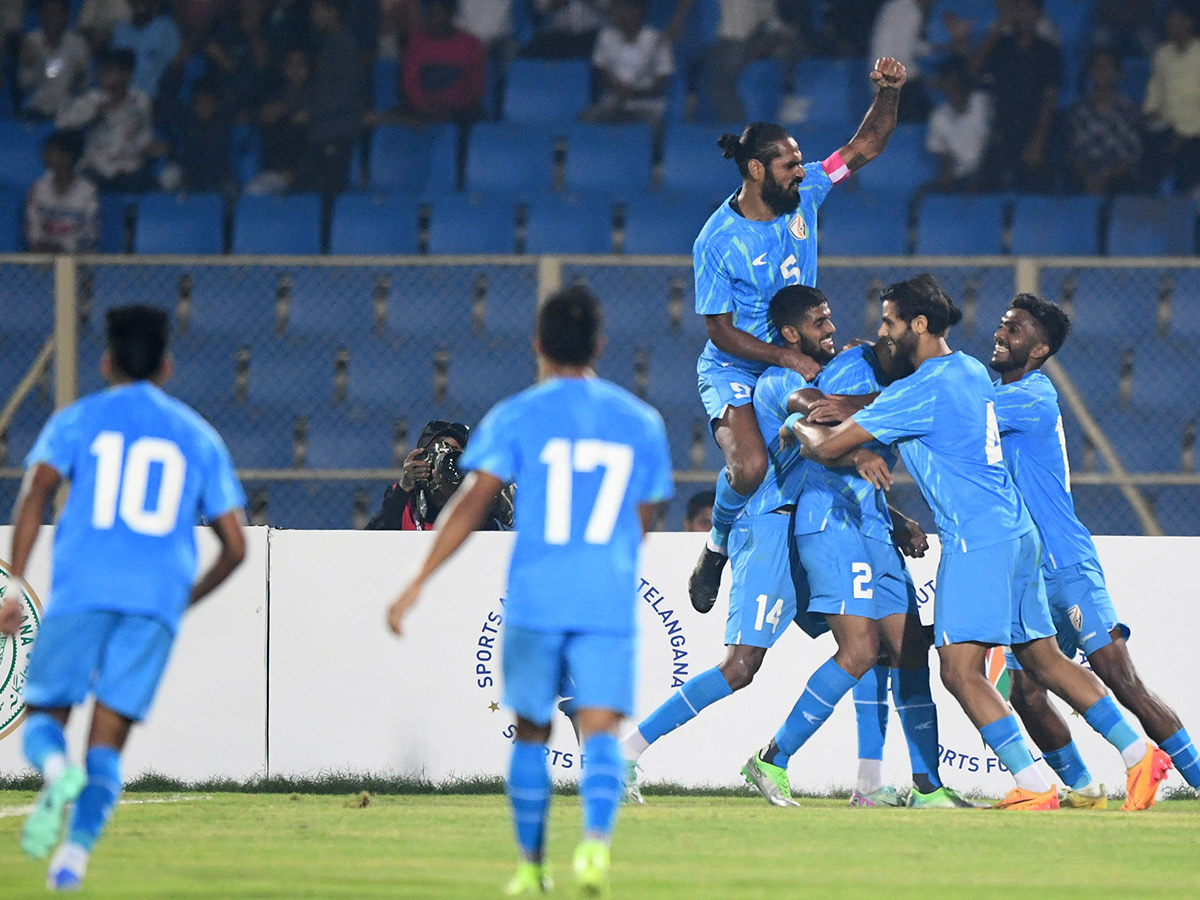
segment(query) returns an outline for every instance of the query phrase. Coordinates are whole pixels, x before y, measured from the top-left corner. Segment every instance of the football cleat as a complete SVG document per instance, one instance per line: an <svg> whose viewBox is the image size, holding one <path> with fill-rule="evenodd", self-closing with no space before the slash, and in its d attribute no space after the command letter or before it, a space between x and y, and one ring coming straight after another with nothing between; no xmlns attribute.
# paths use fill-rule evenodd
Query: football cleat
<svg viewBox="0 0 1200 900"><path fill-rule="evenodd" d="M576 888L582 897L608 897L609 888L610 849L607 844L597 840L584 840L577 847L574 855L573 866Z"/></svg>
<svg viewBox="0 0 1200 900"><path fill-rule="evenodd" d="M63 843L56 852L50 864L47 876L47 889L53 891L76 891L81 889L88 862L88 852L77 844Z"/></svg>
<svg viewBox="0 0 1200 900"><path fill-rule="evenodd" d="M554 888L548 865L523 860L519 865L517 871L504 888L504 896L509 897L535 895L549 892Z"/></svg>
<svg viewBox="0 0 1200 900"><path fill-rule="evenodd" d="M786 769L764 762L757 751L740 770L748 783L759 791L770 805L782 807L797 807L801 805L792 798Z"/></svg>
<svg viewBox="0 0 1200 900"><path fill-rule="evenodd" d="M1155 804L1158 785L1165 779L1173 764L1168 754L1147 741L1147 750L1142 759L1134 766L1127 770L1127 798L1121 809L1125 811L1134 811L1147 809Z"/></svg>
<svg viewBox="0 0 1200 900"><path fill-rule="evenodd" d="M1081 790L1068 789L1060 795L1060 803L1063 807L1081 809L1095 809L1102 810L1107 809L1108 799L1103 784L1094 784Z"/></svg>
<svg viewBox="0 0 1200 900"><path fill-rule="evenodd" d="M865 794L860 792L856 789L852 791L848 805L853 808L896 807L901 807L905 805L905 799L896 788L888 784L878 789Z"/></svg>
<svg viewBox="0 0 1200 900"><path fill-rule="evenodd" d="M639 764L633 760L625 760L625 775L622 787L621 802L626 803L631 802L641 804L645 802L638 783Z"/></svg>
<svg viewBox="0 0 1200 900"><path fill-rule="evenodd" d="M945 809L978 808L976 804L964 798L951 788L945 786L941 786L930 792L924 794L914 787L907 798L907 807L915 809Z"/></svg>
<svg viewBox="0 0 1200 900"><path fill-rule="evenodd" d="M1054 785L1047 792L1039 793L1015 787L1000 801L990 808L994 809L1000 809L1030 811L1055 810L1060 808L1057 789Z"/></svg>
<svg viewBox="0 0 1200 900"><path fill-rule="evenodd" d="M728 560L728 556L705 546L688 581L688 592L692 605L697 612L708 613L714 605L719 591L722 571Z"/></svg>
<svg viewBox="0 0 1200 900"><path fill-rule="evenodd" d="M21 845L26 854L36 858L45 858L60 839L66 806L77 798L86 784L86 773L78 765L68 764L53 781L43 786L36 799L34 808L27 818L22 831Z"/></svg>

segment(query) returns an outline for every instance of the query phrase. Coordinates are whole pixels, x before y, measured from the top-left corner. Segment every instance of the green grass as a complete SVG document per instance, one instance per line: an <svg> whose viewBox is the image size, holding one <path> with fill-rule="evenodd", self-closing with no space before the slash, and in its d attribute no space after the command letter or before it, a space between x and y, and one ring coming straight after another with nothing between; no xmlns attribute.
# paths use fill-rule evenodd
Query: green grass
<svg viewBox="0 0 1200 900"><path fill-rule="evenodd" d="M646 806L623 808L613 850L613 897L706 900L902 898L1200 898L1200 800L1171 800L1141 814L1065 810L1053 813L971 811L851 810L840 800L809 800L799 809L776 809L748 797L650 797ZM516 864L505 799L497 795L376 795L366 808L352 808L350 795L180 794L181 802L122 804L92 861L84 898L213 898L421 898L494 898ZM44 863L24 858L17 845L21 816L0 817L0 898L44 897ZM563 897L570 897L570 854L579 836L579 805L576 797L557 796L551 811L549 855ZM31 792L0 791L0 812L32 802ZM131 794L126 799L144 801L173 795Z"/></svg>

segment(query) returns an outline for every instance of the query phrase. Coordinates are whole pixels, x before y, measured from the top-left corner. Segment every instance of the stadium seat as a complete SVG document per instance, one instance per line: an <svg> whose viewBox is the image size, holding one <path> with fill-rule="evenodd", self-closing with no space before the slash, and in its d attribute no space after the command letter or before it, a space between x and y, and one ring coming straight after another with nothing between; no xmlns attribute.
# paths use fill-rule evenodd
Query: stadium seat
<svg viewBox="0 0 1200 900"><path fill-rule="evenodd" d="M277 299L280 292L288 290L286 272L259 266L199 266L186 271L191 291L191 327L208 331L239 334L246 340L253 340L259 336L269 334L275 328ZM183 278L182 273L171 287L171 296L177 296L185 287L180 282Z"/></svg>
<svg viewBox="0 0 1200 900"><path fill-rule="evenodd" d="M99 233L97 243L97 251L101 253L123 254L129 251L127 228L127 218L131 209L135 207L136 201L127 194L100 194L99 201Z"/></svg>
<svg viewBox="0 0 1200 900"><path fill-rule="evenodd" d="M991 196L937 195L926 196L918 208L915 250L916 255L996 255L1003 252L1004 234L1004 219L1009 199L1003 196Z"/></svg>
<svg viewBox="0 0 1200 900"><path fill-rule="evenodd" d="M450 407L461 410L465 421L474 422L479 420L488 409L500 400L517 392L534 383L536 377L535 364L528 336L512 336L499 338L460 338L450 346L447 375L447 402Z"/></svg>
<svg viewBox="0 0 1200 900"><path fill-rule="evenodd" d="M0 121L0 182L24 193L45 170L41 160L41 145L53 128L48 124L30 124L14 121Z"/></svg>
<svg viewBox="0 0 1200 900"><path fill-rule="evenodd" d="M24 194L14 187L0 185L0 253L15 253L24 248L24 231L23 224Z"/></svg>
<svg viewBox="0 0 1200 900"><path fill-rule="evenodd" d="M1200 344L1194 343L1155 339L1140 340L1134 348L1131 405L1135 409L1147 411L1169 411L1176 415L1193 407L1200 396L1200 367L1196 362Z"/></svg>
<svg viewBox="0 0 1200 900"><path fill-rule="evenodd" d="M429 239L428 252L432 254L470 254L474 253L509 254L515 250L515 206L510 200L497 198L483 198L461 195L446 195L433 200L430 205Z"/></svg>
<svg viewBox="0 0 1200 900"><path fill-rule="evenodd" d="M525 252L532 254L558 253L581 254L606 254L612 252L613 236L613 209L611 199L606 196L577 196L549 195L527 203Z"/></svg>
<svg viewBox="0 0 1200 900"><path fill-rule="evenodd" d="M1087 485L1073 484L1072 495L1076 514L1087 528L1095 535L1142 535L1143 530L1136 514L1117 486L1108 485Z"/></svg>
<svg viewBox="0 0 1200 900"><path fill-rule="evenodd" d="M350 529L354 527L356 515L367 517L377 511L385 486L371 482L343 481L299 481L268 482L260 485L265 497L267 523L275 528L330 530ZM247 484L247 493L253 498L260 486Z"/></svg>
<svg viewBox="0 0 1200 900"><path fill-rule="evenodd" d="M1167 535L1200 535L1200 487L1192 486L1175 486L1159 489L1154 499L1154 507L1157 519Z"/></svg>
<svg viewBox="0 0 1200 900"><path fill-rule="evenodd" d="M1061 197L1039 196L1022 196L1015 199L1011 230L1011 252L1015 255L1099 255L1099 218L1102 201L1099 197L1080 195Z"/></svg>
<svg viewBox="0 0 1200 900"><path fill-rule="evenodd" d="M875 191L910 192L933 178L936 173L936 160L925 150L924 143L926 129L924 125L897 125L883 153L860 170L854 175L863 189ZM834 145L840 144L839 138Z"/></svg>
<svg viewBox="0 0 1200 900"><path fill-rule="evenodd" d="M553 177L555 136L552 130L531 126L517 126L484 122L474 126L468 138L465 183L465 189L475 191L502 192L535 196L553 189Z"/></svg>
<svg viewBox="0 0 1200 900"><path fill-rule="evenodd" d="M373 64L372 78L373 92L373 106L374 110L383 112L395 109L398 105L399 84L400 72L398 59L380 56L376 58Z"/></svg>
<svg viewBox="0 0 1200 900"><path fill-rule="evenodd" d="M900 255L907 252L908 236L908 197L900 195L875 193L839 187L834 189L818 211L818 229L821 253L825 255L859 256L870 255Z"/></svg>
<svg viewBox="0 0 1200 900"><path fill-rule="evenodd" d="M322 338L291 338L259 341L252 345L249 367L248 400L253 404L288 410L295 414L304 414L334 400L334 371L336 344Z"/></svg>
<svg viewBox="0 0 1200 900"><path fill-rule="evenodd" d="M1196 203L1190 199L1181 197L1148 197L1131 195L1116 197L1109 213L1106 251L1109 256L1190 256L1196 253Z"/></svg>
<svg viewBox="0 0 1200 900"><path fill-rule="evenodd" d="M508 65L506 76L507 81L503 105L503 118L506 122L533 125L567 124L576 121L591 99L591 74L589 61L583 60L545 60L517 58Z"/></svg>
<svg viewBox="0 0 1200 900"><path fill-rule="evenodd" d="M1170 302L1169 311L1169 331L1172 336L1191 339L1200 339L1200 302L1196 302L1200 295L1200 269L1189 268L1171 270L1162 274L1158 281L1159 290L1166 292Z"/></svg>
<svg viewBox="0 0 1200 900"><path fill-rule="evenodd" d="M631 199L624 205L625 215L623 251L627 254L666 254L690 256L695 239L720 201L713 202L688 196L654 195L650 194Z"/></svg>
<svg viewBox="0 0 1200 900"><path fill-rule="evenodd" d="M859 60L841 60L818 57L811 57L798 62L794 70L795 93L807 100L806 114L802 122L788 122L787 127L800 137L818 136L832 142L831 146L839 146L851 137L854 129L866 110L869 94L866 84L855 90L852 86L852 78L863 79L867 77Z"/></svg>
<svg viewBox="0 0 1200 900"><path fill-rule="evenodd" d="M330 238L330 254L346 255L415 254L418 249L418 221L419 205L415 199L392 195L347 193L340 196L334 201Z"/></svg>
<svg viewBox="0 0 1200 900"><path fill-rule="evenodd" d="M368 168L371 188L377 191L402 191L418 193L428 188L441 189L452 189L456 188L457 137L452 126L436 126L424 128L413 128L405 125L385 124L376 128L370 140Z"/></svg>
<svg viewBox="0 0 1200 900"><path fill-rule="evenodd" d="M737 90L748 122L778 120L782 95L783 70L778 60L771 58L751 62L742 69L737 78Z"/></svg>
<svg viewBox="0 0 1200 900"><path fill-rule="evenodd" d="M310 416L306 439L305 466L314 469L361 468L390 468L395 465L394 440L395 416L375 415L354 416L341 411L325 410Z"/></svg>
<svg viewBox="0 0 1200 900"><path fill-rule="evenodd" d="M563 264L563 283L584 283L598 294L605 306L605 332L611 336L635 338L642 345L656 348L660 343L681 339L691 342L693 363L707 337L704 317L695 314L694 280L690 258L681 265L626 266L616 267L600 264Z"/></svg>
<svg viewBox="0 0 1200 900"><path fill-rule="evenodd" d="M1121 338L1131 342L1156 336L1157 328L1157 302L1162 280L1159 272L1146 268L1103 268L1059 269L1043 269L1041 276L1041 293L1049 299L1069 305L1072 315L1072 334L1088 337ZM1181 311L1191 305L1185 302L1180 305Z"/></svg>
<svg viewBox="0 0 1200 900"><path fill-rule="evenodd" d="M320 232L321 198L313 193L284 196L243 196L237 201L233 229L232 252L238 254L265 254L298 255L316 254L320 252Z"/></svg>
<svg viewBox="0 0 1200 900"><path fill-rule="evenodd" d="M741 179L734 161L724 159L716 141L726 129L712 126L671 124L665 129L664 139L661 188L664 192L688 195L695 198L710 201L713 207L740 187Z"/></svg>
<svg viewBox="0 0 1200 900"><path fill-rule="evenodd" d="M393 279L392 270L359 265L294 267L286 273L289 300L286 330L288 334L322 335L326 340L355 338L372 334L376 329L375 299L380 292L389 292Z"/></svg>
<svg viewBox="0 0 1200 900"><path fill-rule="evenodd" d="M146 195L138 202L133 247L135 253L152 254L217 254L223 251L223 199L217 194L177 195L162 193Z"/></svg>
<svg viewBox="0 0 1200 900"><path fill-rule="evenodd" d="M289 410L258 407L247 404L221 403L198 403L197 410L214 425L226 442L235 466L241 468L288 469L294 464L294 436L295 414Z"/></svg>
<svg viewBox="0 0 1200 900"><path fill-rule="evenodd" d="M54 276L52 267L45 265L34 266L6 264L0 268L4 276L0 278L0 324L0 347L7 331L26 331L49 335L53 327L53 318L51 312L54 293ZM12 383L0 380L0 385Z"/></svg>
<svg viewBox="0 0 1200 900"><path fill-rule="evenodd" d="M1135 408L1126 410L1112 410L1099 418L1099 423L1116 450L1127 470L1134 472L1177 472L1181 470L1183 435L1186 424L1177 409L1165 410L1149 410Z"/></svg>
<svg viewBox="0 0 1200 900"><path fill-rule="evenodd" d="M651 181L651 164L653 136L650 126L637 124L611 126L605 125L575 124L566 131L566 189L574 191L603 191L629 196L649 189Z"/></svg>

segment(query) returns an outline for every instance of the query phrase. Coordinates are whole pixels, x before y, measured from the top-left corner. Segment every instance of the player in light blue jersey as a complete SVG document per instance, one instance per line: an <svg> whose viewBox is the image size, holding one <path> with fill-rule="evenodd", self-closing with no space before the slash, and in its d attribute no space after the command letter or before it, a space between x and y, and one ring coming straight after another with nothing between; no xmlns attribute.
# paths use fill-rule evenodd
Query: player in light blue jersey
<svg viewBox="0 0 1200 900"><path fill-rule="evenodd" d="M1069 317L1059 305L1022 293L1014 298L996 333L990 366L1002 376L996 390L996 410L1005 462L1038 529L1044 548L1042 571L1060 648L1071 658L1082 650L1091 668L1113 692L1119 702L1139 719L1148 736L1162 747L1146 766L1164 769L1172 762L1193 788L1200 787L1200 759L1188 733L1175 712L1143 683L1131 659L1126 641L1130 631L1116 615L1091 536L1074 512L1065 439L1056 390L1041 368L1061 347L1069 331ZM1078 808L1107 805L1102 786L1096 785L1073 742L1066 722L1048 701L1046 690L1010 659L1012 674L1010 699L1048 763L1059 773L1069 791L1065 802ZM1153 802L1154 792L1139 794Z"/></svg>
<svg viewBox="0 0 1200 900"><path fill-rule="evenodd" d="M31 655L23 697L30 713L24 731L24 755L46 782L22 832L21 845L28 854L44 858L59 841L66 804L74 803L69 831L50 862L47 886L54 891L80 888L90 854L112 811L121 789L120 755L132 725L146 717L184 612L222 583L246 555L241 515L245 500L223 441L197 413L159 389L171 373L166 313L147 306L113 308L106 316L108 348L100 366L112 386L53 415L26 459L27 475L16 505L11 559L13 576L0 611L0 632L11 635L20 628L24 572L47 507L62 482L72 486L55 531L51 595ZM72 710L91 694L95 699L84 769L68 761L63 729ZM194 528L200 517L212 526L222 546L217 560L198 578Z"/></svg>
<svg viewBox="0 0 1200 900"><path fill-rule="evenodd" d="M751 407L755 380L769 366L792 368L811 380L819 367L796 348L784 345L769 320L768 304L780 288L790 284L817 285L817 210L832 186L882 153L895 126L899 92L906 78L904 66L890 58L879 59L869 77L877 88L874 100L853 139L823 162L805 164L795 139L779 125L753 122L740 135L724 134L718 142L725 157L736 161L743 186L715 211L695 241L693 252L697 313L705 316L709 340L697 364L699 390L717 442L727 462L717 480L712 533L689 581L689 598L699 612L709 612L717 597L730 527L767 472L767 453Z"/></svg>
<svg viewBox="0 0 1200 900"><path fill-rule="evenodd" d="M545 381L493 407L476 430L458 465L471 473L437 522L438 535L419 573L389 610L389 625L397 633L427 580L475 529L505 484L516 481L516 540L509 570L503 655L506 704L516 713L516 732L509 778L509 795L522 862L506 889L507 895L540 894L552 885L543 857L545 823L551 792L546 747L556 698L566 677L573 680L573 713L585 759L580 785L585 831L574 857L575 882L587 897L607 893L610 841L622 788L623 765L616 733L621 718L633 711L637 571L640 542L659 505L672 494L672 473L664 426L660 414L625 390L595 377L591 366L602 345L599 306L589 290L577 285L554 294L539 310L535 346Z"/></svg>
<svg viewBox="0 0 1200 900"><path fill-rule="evenodd" d="M931 275L921 275L884 289L880 339L894 343L896 354L908 357L917 371L884 389L869 406L834 428L797 421L791 428L808 453L819 459L834 459L873 440L899 443L901 456L933 512L941 544L934 634L944 684L1018 783L997 806L1009 809L1051 809L1059 807L1057 792L1039 773L1010 709L983 672L987 647L1008 644L1025 670L1082 714L1087 722L1119 750L1130 773L1128 788L1140 794L1146 790L1132 774L1156 749L1136 734L1094 674L1068 661L1058 647L1040 572L1041 545L1032 521L1004 465L995 408L996 393L981 363L949 348L944 335L962 315Z"/></svg>

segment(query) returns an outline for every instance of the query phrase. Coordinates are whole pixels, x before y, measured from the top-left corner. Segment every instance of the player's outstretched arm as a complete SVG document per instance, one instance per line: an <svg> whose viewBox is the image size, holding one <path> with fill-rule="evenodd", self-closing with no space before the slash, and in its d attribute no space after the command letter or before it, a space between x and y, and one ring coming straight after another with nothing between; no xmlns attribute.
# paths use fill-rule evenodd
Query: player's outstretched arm
<svg viewBox="0 0 1200 900"><path fill-rule="evenodd" d="M218 557L193 585L189 598L189 607L196 604L219 586L245 560L246 550L244 530L244 512L237 508L222 515L212 522L211 526L216 534L221 547Z"/></svg>
<svg viewBox="0 0 1200 900"><path fill-rule="evenodd" d="M817 362L797 348L767 343L733 326L732 312L705 315L708 337L718 349L740 359L750 360L794 370L810 381L816 378L821 368Z"/></svg>
<svg viewBox="0 0 1200 900"><path fill-rule="evenodd" d="M58 471L44 463L40 463L27 470L17 501L14 507L14 524L10 557L11 585L14 581L18 590L8 589L4 603L0 608L0 633L13 636L20 627L22 613L21 590L24 585L24 572L44 518L47 506L62 482L62 477Z"/></svg>
<svg viewBox="0 0 1200 900"><path fill-rule="evenodd" d="M402 636L402 622L407 613L417 601L426 581L466 540L481 524L504 485L502 481L489 473L477 471L470 473L439 516L436 525L436 538L419 572L389 608L387 619L389 627L398 636Z"/></svg>
<svg viewBox="0 0 1200 900"><path fill-rule="evenodd" d="M884 57L878 60L869 76L876 87L876 95L867 113L853 138L837 152L851 172L856 171L882 153L896 126L900 90L906 79L906 68L896 60Z"/></svg>

